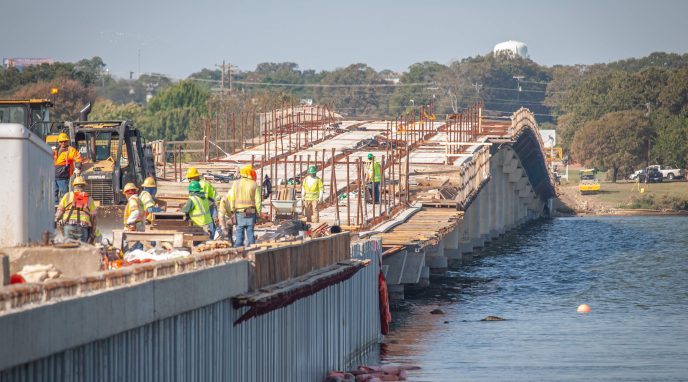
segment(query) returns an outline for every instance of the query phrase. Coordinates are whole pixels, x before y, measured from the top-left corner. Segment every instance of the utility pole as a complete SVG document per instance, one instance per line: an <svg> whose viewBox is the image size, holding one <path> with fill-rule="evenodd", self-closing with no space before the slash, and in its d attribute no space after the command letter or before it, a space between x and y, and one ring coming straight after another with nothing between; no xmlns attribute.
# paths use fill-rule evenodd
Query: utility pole
<svg viewBox="0 0 688 382"><path fill-rule="evenodd" d="M225 60L223 60L222 65L219 65L215 64L215 66L221 69L221 85L220 92L221 98L224 98L225 80L225 71L226 65ZM230 84L230 90L231 88L231 82Z"/></svg>
<svg viewBox="0 0 688 382"><path fill-rule="evenodd" d="M517 98L517 103L520 103L520 93L521 91L520 80L524 79L525 77L521 75L517 76L513 76L513 78L517 80L517 91L518 89Z"/></svg>
<svg viewBox="0 0 688 382"><path fill-rule="evenodd" d="M482 83L474 83L471 85L475 88L476 92L476 97L479 98L480 98L480 91L483 86Z"/></svg>

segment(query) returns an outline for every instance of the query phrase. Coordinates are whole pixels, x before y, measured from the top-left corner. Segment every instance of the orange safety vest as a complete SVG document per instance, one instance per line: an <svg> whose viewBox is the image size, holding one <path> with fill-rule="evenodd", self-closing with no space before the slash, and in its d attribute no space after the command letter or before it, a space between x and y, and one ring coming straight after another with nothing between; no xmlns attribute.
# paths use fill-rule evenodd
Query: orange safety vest
<svg viewBox="0 0 688 382"><path fill-rule="evenodd" d="M75 163L82 163L80 152L73 147L69 146L65 149L58 148L54 150L54 166L56 167L69 166L69 177L71 177L73 173Z"/></svg>

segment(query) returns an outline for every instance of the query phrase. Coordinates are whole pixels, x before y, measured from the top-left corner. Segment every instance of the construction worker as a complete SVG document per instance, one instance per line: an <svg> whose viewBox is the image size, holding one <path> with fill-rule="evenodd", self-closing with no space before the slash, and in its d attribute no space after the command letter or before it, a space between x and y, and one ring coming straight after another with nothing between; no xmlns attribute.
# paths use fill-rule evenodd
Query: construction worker
<svg viewBox="0 0 688 382"><path fill-rule="evenodd" d="M59 134L57 140L59 144L59 147L53 151L55 174L55 191L54 189L55 202L56 204L61 200L59 199L69 191L69 180L73 174L79 175L82 161L79 151L69 145L70 140L68 135L64 132Z"/></svg>
<svg viewBox="0 0 688 382"><path fill-rule="evenodd" d="M74 191L66 193L62 198L58 206L55 216L55 222L59 224L63 225L64 236L69 239L78 240L85 243L92 242L96 235L96 229L95 225L96 217L96 206L94 202L84 190L86 183L83 177L77 175L72 182L72 186Z"/></svg>
<svg viewBox="0 0 688 382"><path fill-rule="evenodd" d="M375 157L372 153L368 153L367 157L368 159L368 163L366 173L366 181L370 184L369 189L372 197L375 203L379 203L380 190L381 172L381 168L380 163L375 160Z"/></svg>
<svg viewBox="0 0 688 382"><path fill-rule="evenodd" d="M124 212L123 218L124 230L132 232L143 232L145 229L144 225L145 213L143 205L138 196L138 188L132 183L127 183L122 190L127 199L127 203ZM143 249L143 244L137 241L132 244L130 249Z"/></svg>
<svg viewBox="0 0 688 382"><path fill-rule="evenodd" d="M322 180L316 175L317 171L315 166L310 166L308 169L308 175L304 180L302 184L302 204L304 216L306 217L307 222L319 223L319 209L318 204L323 201L324 193L324 188Z"/></svg>
<svg viewBox="0 0 688 382"><path fill-rule="evenodd" d="M147 177L144 181L141 186L143 190L139 193L139 198L146 212L146 224L152 223L152 213L162 211L162 209L157 205L157 201L155 199L155 195L157 191L157 185L153 177Z"/></svg>
<svg viewBox="0 0 688 382"><path fill-rule="evenodd" d="M232 212L230 205L230 196L232 192L228 191L227 195L221 198L220 204L218 209L219 221L219 227L216 227L221 233L226 232L226 239L231 243L229 244L234 245L233 234L233 228L236 223L235 219L236 219L234 212Z"/></svg>
<svg viewBox="0 0 688 382"><path fill-rule="evenodd" d="M239 247L244 245L244 236L246 236L247 245L254 244L255 240L254 227L256 223L256 216L261 210L261 191L256 181L252 179L251 168L245 165L240 172L240 179L234 182L229 192L227 197L229 204L229 211L235 214L236 224L236 239L234 246Z"/></svg>
<svg viewBox="0 0 688 382"><path fill-rule="evenodd" d="M205 196L205 199L209 202L210 208L210 212L212 219L210 226L209 225L211 239L215 237L216 230L215 226L215 222L217 219L217 207L215 203L216 196L216 191L214 187L208 182L204 179L200 179L200 174L195 167L189 167L186 176L189 182L194 181L198 181Z"/></svg>
<svg viewBox="0 0 688 382"><path fill-rule="evenodd" d="M210 232L212 220L210 212L210 204L199 182L194 180L190 182L188 187L189 197L186 203L181 210L195 226L203 227L210 235ZM211 234L211 239L213 238Z"/></svg>

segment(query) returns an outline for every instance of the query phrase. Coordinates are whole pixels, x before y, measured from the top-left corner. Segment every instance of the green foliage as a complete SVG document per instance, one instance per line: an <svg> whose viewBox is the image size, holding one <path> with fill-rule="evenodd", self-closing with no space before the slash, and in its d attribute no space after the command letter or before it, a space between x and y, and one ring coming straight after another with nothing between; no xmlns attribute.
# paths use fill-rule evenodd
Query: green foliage
<svg viewBox="0 0 688 382"><path fill-rule="evenodd" d="M334 109L346 115L361 116L378 115L380 111L387 103L383 101L389 92L386 88L374 86L386 84L385 79L373 69L363 63L349 65L348 67L330 72L326 72L322 79L321 84L330 86L316 88L315 96L321 103L334 104ZM365 86L350 87L336 85L353 85L364 85Z"/></svg>
<svg viewBox="0 0 688 382"><path fill-rule="evenodd" d="M657 129L657 138L652 147L652 156L653 162L661 163L667 166L675 166L681 169L688 167L688 130L688 118L676 115L668 115L664 113L651 118Z"/></svg>
<svg viewBox="0 0 688 382"><path fill-rule="evenodd" d="M442 77L447 75L448 67L434 62L424 62L411 65L408 72L403 74L400 79L400 84L405 85L400 87L396 88L389 101L389 111L393 114L399 114L416 105L420 106L424 105L427 107L433 103L437 98L437 94L440 93L439 88L435 86L421 85L406 86L406 85L423 83L436 83L440 82Z"/></svg>
<svg viewBox="0 0 688 382"><path fill-rule="evenodd" d="M185 80L168 87L153 98L149 102L139 124L148 139L185 140L192 130L200 128L199 118L207 114L207 102L210 96L209 92L200 86L189 80Z"/></svg>
<svg viewBox="0 0 688 382"><path fill-rule="evenodd" d="M630 202L620 205L620 208L635 209L669 210L679 211L680 210L688 210L688 201L683 197L676 195L662 195L658 198L651 194L649 195L633 196Z"/></svg>
<svg viewBox="0 0 688 382"><path fill-rule="evenodd" d="M573 157L588 167L594 167L600 169L612 169L612 181L617 181L619 169L630 169L644 162L647 158L648 145L653 137L654 132L650 125L648 118L638 111L624 111L605 114L599 119L588 123L581 129L575 133L573 144Z"/></svg>
<svg viewBox="0 0 688 382"><path fill-rule="evenodd" d="M144 113L143 107L138 104L132 102L125 104L118 104L106 99L98 99L93 105L91 113L89 117L90 120L128 120L134 122L135 126L137 125Z"/></svg>

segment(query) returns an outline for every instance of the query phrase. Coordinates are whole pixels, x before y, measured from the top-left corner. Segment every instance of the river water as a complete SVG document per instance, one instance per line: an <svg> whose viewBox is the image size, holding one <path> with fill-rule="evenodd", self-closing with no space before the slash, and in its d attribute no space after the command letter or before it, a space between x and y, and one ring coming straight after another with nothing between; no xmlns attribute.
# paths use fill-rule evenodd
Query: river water
<svg viewBox="0 0 688 382"><path fill-rule="evenodd" d="M550 381L554 380L607 381L688 380L688 217L576 217L531 224L488 246L481 257L460 268L422 292L408 294L404 305L393 311L394 321L392 331L381 346L380 357L383 363L421 366L421 370L410 372L409 381ZM577 314L576 308L586 302L591 308L591 314ZM480 321L486 315L497 315L508 320L486 322ZM429 314L435 308L443 309L445 315Z"/></svg>

